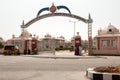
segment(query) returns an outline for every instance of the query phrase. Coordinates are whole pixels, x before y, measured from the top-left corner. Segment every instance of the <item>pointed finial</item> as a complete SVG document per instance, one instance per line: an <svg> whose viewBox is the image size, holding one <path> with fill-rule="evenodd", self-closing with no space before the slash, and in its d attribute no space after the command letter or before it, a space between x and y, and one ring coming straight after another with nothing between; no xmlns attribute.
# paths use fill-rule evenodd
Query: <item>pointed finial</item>
<svg viewBox="0 0 120 80"><path fill-rule="evenodd" d="M93 22L93 18L92 20L91 16L89 12L88 19L87 23L92 23Z"/></svg>
<svg viewBox="0 0 120 80"><path fill-rule="evenodd" d="M24 21L23 19L22 25L24 25Z"/></svg>
<svg viewBox="0 0 120 80"><path fill-rule="evenodd" d="M89 12L89 17L87 18L91 19L90 13Z"/></svg>
<svg viewBox="0 0 120 80"><path fill-rule="evenodd" d="M55 7L53 2L52 5L49 10L50 10L51 13L55 13L57 8L56 9L56 5Z"/></svg>
<svg viewBox="0 0 120 80"><path fill-rule="evenodd" d="M24 20L22 22L21 28L24 28L25 27Z"/></svg>

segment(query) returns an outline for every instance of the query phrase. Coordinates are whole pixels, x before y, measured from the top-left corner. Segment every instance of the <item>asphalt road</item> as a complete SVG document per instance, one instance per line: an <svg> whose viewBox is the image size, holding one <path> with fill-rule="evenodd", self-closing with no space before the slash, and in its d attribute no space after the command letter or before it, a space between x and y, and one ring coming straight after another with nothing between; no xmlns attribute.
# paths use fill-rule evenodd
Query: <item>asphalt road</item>
<svg viewBox="0 0 120 80"><path fill-rule="evenodd" d="M78 78L80 78L80 75L77 74L83 73L82 78L88 68L90 68L98 66L115 66L120 65L120 57L118 56L107 56L101 57L83 58L75 58L67 59L57 58L59 59L51 58L40 58L40 54L39 57L35 57L31 55L32 56L23 56L25 55L19 56L4 56L0 55L0 80L56 80L56 78L53 76L57 76L58 79L57 80L61 79L60 75L61 77L62 75L62 80L71 80L73 77L77 77L76 78L72 80L83 80ZM65 77L69 75L69 77L65 78ZM47 76L43 76L42 77L43 74ZM69 79L69 78L71 74L71 78ZM38 78L38 76L40 77L41 75L41 78ZM48 78L45 77L48 76ZM64 75L64 79L63 77ZM35 79L36 77L37 79ZM87 78L86 80L88 80ZM76 79L77 78L79 79Z"/></svg>
<svg viewBox="0 0 120 80"><path fill-rule="evenodd" d="M48 71L86 71L87 68L98 66L103 66L107 65L111 66L114 65L112 66L116 65L114 66L120 65L120 57L116 56L118 57L114 56L115 57L110 56L112 57L108 57L106 56L107 57L90 58L86 59L88 58L78 59L79 58L75 59L76 58L70 59L59 59L61 58L56 59L48 58L49 59L45 58L46 59L37 57L30 56L32 57L28 56L30 57L26 56L0 56L0 71L29 71L33 70Z"/></svg>

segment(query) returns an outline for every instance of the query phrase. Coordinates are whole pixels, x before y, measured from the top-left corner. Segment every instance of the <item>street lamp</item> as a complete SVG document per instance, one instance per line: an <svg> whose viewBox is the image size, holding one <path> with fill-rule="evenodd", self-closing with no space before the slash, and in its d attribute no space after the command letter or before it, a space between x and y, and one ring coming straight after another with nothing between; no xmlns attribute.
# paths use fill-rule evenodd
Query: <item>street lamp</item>
<svg viewBox="0 0 120 80"><path fill-rule="evenodd" d="M73 36L75 39L75 34L76 30L75 32L76 26L76 22L79 22L77 21L73 21L69 20L70 23L71 21L74 25L74 32Z"/></svg>
<svg viewBox="0 0 120 80"><path fill-rule="evenodd" d="M76 30L75 32L76 26L76 22L79 22L77 21L73 21L69 20L70 23L71 21L74 25L74 31L73 38L74 40L73 45L75 51L75 34Z"/></svg>

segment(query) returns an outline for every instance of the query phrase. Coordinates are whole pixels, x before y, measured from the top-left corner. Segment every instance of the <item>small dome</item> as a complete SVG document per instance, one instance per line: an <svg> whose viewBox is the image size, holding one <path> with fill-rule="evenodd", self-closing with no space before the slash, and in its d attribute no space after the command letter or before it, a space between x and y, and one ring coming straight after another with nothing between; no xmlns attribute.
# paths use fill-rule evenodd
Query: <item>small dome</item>
<svg viewBox="0 0 120 80"><path fill-rule="evenodd" d="M25 38L27 38L31 37L31 33L30 33L26 30L23 32L22 32L21 36Z"/></svg>
<svg viewBox="0 0 120 80"><path fill-rule="evenodd" d="M51 38L51 35L47 33L44 37L47 38Z"/></svg>
<svg viewBox="0 0 120 80"><path fill-rule="evenodd" d="M62 35L58 38L65 39Z"/></svg>

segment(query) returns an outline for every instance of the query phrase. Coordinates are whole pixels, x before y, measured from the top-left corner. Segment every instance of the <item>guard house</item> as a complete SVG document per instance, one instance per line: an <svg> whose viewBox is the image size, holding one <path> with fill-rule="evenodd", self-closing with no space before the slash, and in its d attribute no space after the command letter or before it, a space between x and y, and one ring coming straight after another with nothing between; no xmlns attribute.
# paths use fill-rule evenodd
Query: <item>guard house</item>
<svg viewBox="0 0 120 80"><path fill-rule="evenodd" d="M110 23L109 26L108 26L104 29L102 29L98 30L98 34L94 39L94 48L92 49L94 49L92 54L95 55L120 55L120 33L119 29L118 29L112 25Z"/></svg>

